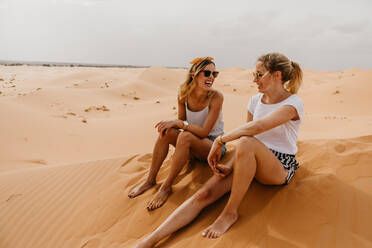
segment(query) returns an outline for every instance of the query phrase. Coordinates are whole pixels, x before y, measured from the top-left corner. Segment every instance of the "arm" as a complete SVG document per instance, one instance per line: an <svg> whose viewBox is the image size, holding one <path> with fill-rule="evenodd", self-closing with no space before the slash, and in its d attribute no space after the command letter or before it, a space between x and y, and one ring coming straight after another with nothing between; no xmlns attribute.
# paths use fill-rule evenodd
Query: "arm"
<svg viewBox="0 0 372 248"><path fill-rule="evenodd" d="M186 129L187 131L191 132L201 138L203 138L207 137L209 133L210 133L218 118L221 110L222 109L223 101L224 100L223 96L220 92L216 91L216 92L212 97L210 101L209 110L207 117L202 126L195 125L191 124L188 125Z"/></svg>
<svg viewBox="0 0 372 248"><path fill-rule="evenodd" d="M177 96L178 108L178 119L169 120L165 120L158 122L155 126L155 128L157 128L160 135L161 136L165 135L169 130L171 128L178 128L180 129L184 127L183 121L186 120L186 116L185 99L181 99L178 97Z"/></svg>
<svg viewBox="0 0 372 248"><path fill-rule="evenodd" d="M214 141L211 149L208 156L208 163L212 169L216 174L221 174L221 173L216 166L221 157L222 151L222 145L227 142L237 139L243 136L252 136L264 132L282 124L290 120L295 118L299 118L297 111L293 106L286 105L281 107L267 116L261 119L253 121L253 115L248 112L247 123L227 133L220 136Z"/></svg>
<svg viewBox="0 0 372 248"><path fill-rule="evenodd" d="M253 116L248 110L247 115L247 122L246 120L247 123L251 121L253 121Z"/></svg>
<svg viewBox="0 0 372 248"><path fill-rule="evenodd" d="M289 105L281 106L281 107L267 116L261 119L253 121L253 120L225 134L221 136L221 141L225 143L239 138L242 136L252 136L264 132L280 125L292 119L299 118L297 111L294 107ZM251 114L249 112L247 120ZM253 119L253 115L252 118Z"/></svg>
<svg viewBox="0 0 372 248"><path fill-rule="evenodd" d="M178 120L184 121L185 119L186 121L186 114L185 99L180 100L178 96L177 98L178 102Z"/></svg>

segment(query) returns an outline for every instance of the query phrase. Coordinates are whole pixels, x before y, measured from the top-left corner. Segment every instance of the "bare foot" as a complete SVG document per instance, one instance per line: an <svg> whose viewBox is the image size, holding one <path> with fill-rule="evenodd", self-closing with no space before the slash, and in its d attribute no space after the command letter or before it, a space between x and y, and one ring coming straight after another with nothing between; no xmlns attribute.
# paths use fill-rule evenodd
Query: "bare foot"
<svg viewBox="0 0 372 248"><path fill-rule="evenodd" d="M226 177L228 175L232 172L232 167L222 164L219 164L219 162L216 166L216 168L220 171L219 175L222 177Z"/></svg>
<svg viewBox="0 0 372 248"><path fill-rule="evenodd" d="M154 246L155 244L150 241L149 236L143 239L132 248L150 248Z"/></svg>
<svg viewBox="0 0 372 248"><path fill-rule="evenodd" d="M129 198L133 198L143 193L147 190L155 185L155 183L151 183L145 182L144 183L138 186L129 193L128 196Z"/></svg>
<svg viewBox="0 0 372 248"><path fill-rule="evenodd" d="M223 234L236 222L238 218L238 214L236 213L231 213L223 212L216 220L215 222L202 232L202 236L208 238L217 238L221 236Z"/></svg>
<svg viewBox="0 0 372 248"><path fill-rule="evenodd" d="M147 206L147 209L150 210L154 210L162 206L166 201L168 197L171 193L172 192L170 188L168 189L164 189L160 188L155 198L150 201Z"/></svg>

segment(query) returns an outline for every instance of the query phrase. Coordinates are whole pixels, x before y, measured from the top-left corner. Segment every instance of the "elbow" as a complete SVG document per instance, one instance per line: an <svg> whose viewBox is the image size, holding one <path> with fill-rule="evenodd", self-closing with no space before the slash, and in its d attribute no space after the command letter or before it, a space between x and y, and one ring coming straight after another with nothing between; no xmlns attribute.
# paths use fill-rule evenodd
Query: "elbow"
<svg viewBox="0 0 372 248"><path fill-rule="evenodd" d="M201 138L205 138L208 137L208 136L211 131L212 130L202 130L204 131L200 132L198 136Z"/></svg>

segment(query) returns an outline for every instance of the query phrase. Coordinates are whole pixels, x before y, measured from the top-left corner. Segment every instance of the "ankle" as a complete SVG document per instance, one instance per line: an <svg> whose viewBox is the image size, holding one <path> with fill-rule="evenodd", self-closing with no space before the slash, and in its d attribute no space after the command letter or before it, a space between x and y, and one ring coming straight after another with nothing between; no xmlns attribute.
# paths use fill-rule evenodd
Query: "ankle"
<svg viewBox="0 0 372 248"><path fill-rule="evenodd" d="M170 185L168 185L162 184L162 185L159 190L159 191L169 193L173 192L172 191L172 189Z"/></svg>
<svg viewBox="0 0 372 248"><path fill-rule="evenodd" d="M155 185L156 184L156 180L154 178L153 180L151 179L152 180L149 179L145 181L145 184L150 185Z"/></svg>
<svg viewBox="0 0 372 248"><path fill-rule="evenodd" d="M223 215L234 217L238 217L239 215L238 211L236 210L229 209L225 209L223 212Z"/></svg>

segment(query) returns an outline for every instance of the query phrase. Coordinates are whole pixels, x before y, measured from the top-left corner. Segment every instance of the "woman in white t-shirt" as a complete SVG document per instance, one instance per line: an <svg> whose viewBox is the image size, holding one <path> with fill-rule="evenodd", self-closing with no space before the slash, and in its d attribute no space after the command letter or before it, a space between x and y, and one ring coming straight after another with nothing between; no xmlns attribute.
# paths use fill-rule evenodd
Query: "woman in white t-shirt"
<svg viewBox="0 0 372 248"><path fill-rule="evenodd" d="M284 185L289 183L299 165L295 158L297 150L296 143L303 113L303 102L296 94L302 82L302 70L298 64L289 60L286 56L278 53L269 53L258 58L254 74L254 81L258 87L259 94L253 96L248 105L248 112L247 123L229 132L219 136L214 142L208 157L208 162L215 174L195 194L180 206L153 232L142 240L136 247L151 247L163 238L179 229L193 220L203 208L217 200L227 192L231 191L230 197L224 209L215 222L202 232L203 236L209 238L218 238L230 228L238 219L238 208L254 177L260 183L268 185ZM237 139L234 158L224 165L218 163L221 157L223 144Z"/></svg>

